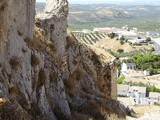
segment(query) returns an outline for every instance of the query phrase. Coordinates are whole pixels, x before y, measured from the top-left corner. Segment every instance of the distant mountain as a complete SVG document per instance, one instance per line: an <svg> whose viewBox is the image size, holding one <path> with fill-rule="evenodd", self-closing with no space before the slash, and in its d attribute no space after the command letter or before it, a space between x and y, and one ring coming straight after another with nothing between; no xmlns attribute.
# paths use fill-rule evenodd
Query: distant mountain
<svg viewBox="0 0 160 120"><path fill-rule="evenodd" d="M158 6L143 6L145 5L132 6L114 5L105 4L103 5L98 4L94 4L92 5L70 5L70 13L68 18L70 23L85 22L98 22L114 20L118 20L142 19L159 19L160 17L160 7Z"/></svg>
<svg viewBox="0 0 160 120"><path fill-rule="evenodd" d="M158 21L160 18L160 8L159 6L143 5L122 5L104 4L88 4L84 5L76 4L70 4L69 7L70 8L69 13L68 19L69 23L80 23L99 22L103 22L115 20L131 20L136 19L140 20L141 19L146 20L153 19ZM45 5L44 3L37 3L36 6L36 10L37 12L41 12L43 9Z"/></svg>

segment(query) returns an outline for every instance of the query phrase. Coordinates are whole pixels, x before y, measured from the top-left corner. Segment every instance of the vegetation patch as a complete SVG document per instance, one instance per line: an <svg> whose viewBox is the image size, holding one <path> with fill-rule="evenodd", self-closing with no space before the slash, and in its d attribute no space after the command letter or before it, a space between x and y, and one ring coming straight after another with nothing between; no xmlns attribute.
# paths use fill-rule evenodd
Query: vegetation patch
<svg viewBox="0 0 160 120"><path fill-rule="evenodd" d="M124 83L131 86L135 86L146 87L147 88L147 92L156 92L160 93L160 89L156 87L153 85L147 85L141 82L136 83L138 82L126 82Z"/></svg>
<svg viewBox="0 0 160 120"><path fill-rule="evenodd" d="M122 74L117 80L118 85L119 84L122 84L125 78L124 74L123 76Z"/></svg>
<svg viewBox="0 0 160 120"><path fill-rule="evenodd" d="M31 65L34 67L38 66L40 64L40 60L39 57L38 57L34 54L32 54L31 57Z"/></svg>
<svg viewBox="0 0 160 120"><path fill-rule="evenodd" d="M14 85L16 86L11 86L13 87L9 88L9 94L13 96L15 96L19 94L20 90L18 85Z"/></svg>
<svg viewBox="0 0 160 120"><path fill-rule="evenodd" d="M38 81L37 86L40 87L43 85L46 78L46 75L44 70L42 68L39 72Z"/></svg>
<svg viewBox="0 0 160 120"><path fill-rule="evenodd" d="M11 66L11 68L17 70L21 63L20 57L19 59L17 56L13 56L10 60L10 62L9 62Z"/></svg>
<svg viewBox="0 0 160 120"><path fill-rule="evenodd" d="M132 59L132 61L136 64L137 68L145 70L149 70L150 72L150 74L155 74L160 73L160 61L159 63L160 59L160 55L148 54L136 54L138 55L134 55Z"/></svg>

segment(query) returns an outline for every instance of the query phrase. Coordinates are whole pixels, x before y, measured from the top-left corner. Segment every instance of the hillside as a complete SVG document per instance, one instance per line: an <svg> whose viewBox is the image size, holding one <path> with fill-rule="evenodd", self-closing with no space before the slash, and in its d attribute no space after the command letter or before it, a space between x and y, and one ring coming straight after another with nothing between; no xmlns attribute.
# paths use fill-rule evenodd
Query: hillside
<svg viewBox="0 0 160 120"><path fill-rule="evenodd" d="M152 46L153 45L143 45L139 46L133 45L135 46L130 45L128 42L124 42L124 44L122 44L121 45L120 40L116 39L117 38L111 39L110 36L109 38L107 33L88 33L76 32L72 32L72 34L79 42L87 45L88 46L93 46L95 49L95 47L99 49L103 49L103 50L111 52L109 51L115 52L116 54L119 49L123 50L124 53L128 53L132 52L134 55L137 51L141 51L144 52L148 50L151 50Z"/></svg>
<svg viewBox="0 0 160 120"><path fill-rule="evenodd" d="M92 11L90 10L78 9L80 10L76 9L71 9L69 15L68 19L70 23L79 23L94 22L100 22L116 19L126 19L132 17L132 15L123 11L111 8L98 8Z"/></svg>
<svg viewBox="0 0 160 120"><path fill-rule="evenodd" d="M102 4L95 4L89 5L91 4L86 5L76 4L70 4L69 7L70 8L69 13L68 20L69 24L69 28L72 30L81 30L85 28L89 29L93 29L95 27L105 27L103 26L112 27L121 27L127 24L128 26L132 28L137 27L139 30L144 31L153 31L157 30L160 31L160 7L158 6L152 5L154 6L148 5L122 5ZM38 3L36 5L38 11L42 11L42 4Z"/></svg>

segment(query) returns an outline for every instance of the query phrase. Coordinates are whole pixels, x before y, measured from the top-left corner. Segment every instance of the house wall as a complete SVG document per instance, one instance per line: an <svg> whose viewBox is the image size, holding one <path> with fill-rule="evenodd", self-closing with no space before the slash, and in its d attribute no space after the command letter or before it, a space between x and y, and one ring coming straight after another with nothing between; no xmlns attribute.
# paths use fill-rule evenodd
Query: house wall
<svg viewBox="0 0 160 120"><path fill-rule="evenodd" d="M122 71L127 71L127 65L123 63L121 66L121 71L124 72Z"/></svg>
<svg viewBox="0 0 160 120"><path fill-rule="evenodd" d="M127 95L128 97L129 93L128 91L118 90L118 95Z"/></svg>
<svg viewBox="0 0 160 120"><path fill-rule="evenodd" d="M129 93L129 96L135 98L145 98L146 97L146 93L133 92Z"/></svg>

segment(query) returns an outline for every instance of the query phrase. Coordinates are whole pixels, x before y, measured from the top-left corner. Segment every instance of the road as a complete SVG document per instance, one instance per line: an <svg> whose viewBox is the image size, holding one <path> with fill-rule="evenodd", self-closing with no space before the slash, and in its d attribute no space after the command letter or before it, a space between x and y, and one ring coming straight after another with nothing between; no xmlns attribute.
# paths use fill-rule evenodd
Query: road
<svg viewBox="0 0 160 120"><path fill-rule="evenodd" d="M154 44L152 44L154 47L155 51L153 51L153 54L160 54L160 38L152 38L152 41L150 41Z"/></svg>

